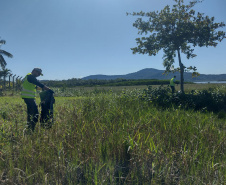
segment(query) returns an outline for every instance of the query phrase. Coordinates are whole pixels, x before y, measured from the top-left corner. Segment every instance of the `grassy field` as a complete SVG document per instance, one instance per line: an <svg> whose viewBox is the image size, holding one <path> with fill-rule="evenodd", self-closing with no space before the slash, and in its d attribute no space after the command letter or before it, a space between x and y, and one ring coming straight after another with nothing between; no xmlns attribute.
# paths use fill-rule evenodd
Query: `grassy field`
<svg viewBox="0 0 226 185"><path fill-rule="evenodd" d="M121 92L122 90L126 90L143 89L148 87L144 85L139 85L141 86L115 86L105 87L101 86L89 87L82 87L68 88L64 90L66 90L70 89L70 91L78 91L87 92L95 90L98 91L107 91L111 90L114 92ZM192 90L204 90L204 89L208 90L209 88L213 88L220 87L225 85L224 83L220 84L212 84L208 83L204 84L197 84L193 83L195 84L184 84L184 88L185 92L189 92ZM178 84L177 83L175 87L176 91L180 91L180 85ZM159 85L152 85L154 88L161 86ZM163 85L163 87L167 87L170 85ZM60 88L58 89L62 90L65 88Z"/></svg>
<svg viewBox="0 0 226 185"><path fill-rule="evenodd" d="M226 128L225 119L219 119L217 115L210 112L202 112L177 108L169 108L165 109L153 106L148 102L137 98L141 89L146 87L130 87L110 88L94 87L96 88L62 89L58 90L54 110L54 126L50 129L43 129L38 123L34 134L28 135L22 134L26 124L26 105L19 96L0 97L0 184L101 184L226 184ZM201 84L189 85L185 84L185 91L214 88L212 84Z"/></svg>

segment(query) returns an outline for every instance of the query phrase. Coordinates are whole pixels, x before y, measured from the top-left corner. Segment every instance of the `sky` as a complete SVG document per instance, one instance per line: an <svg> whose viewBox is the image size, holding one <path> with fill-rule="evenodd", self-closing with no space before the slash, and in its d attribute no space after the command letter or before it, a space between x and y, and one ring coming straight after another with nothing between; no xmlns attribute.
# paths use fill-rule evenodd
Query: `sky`
<svg viewBox="0 0 226 185"><path fill-rule="evenodd" d="M12 74L24 77L27 73L31 72L33 68L38 67L42 69L44 76L38 78L41 80L65 80L73 78L82 78L91 75L101 74L108 75L122 75L135 72L147 68L152 68L164 70L163 64L163 52L159 52L157 56L151 56L139 54L132 54L131 48L137 46L135 39L139 37L137 28L133 27L133 24L138 17L129 15L128 17L125 13L140 12L149 12L163 9L167 5L172 6L175 2L172 0L0 0L0 39L6 40L6 44L0 48L13 54L13 58L4 57L7 63L6 68L10 69ZM182 55L182 62L187 66L196 66L200 74L226 74L226 38L216 48L212 47L195 47L195 53L197 57L188 60ZM222 22L226 23L226 0L205 0L201 3L197 4L194 8L195 10L211 17L215 17L215 22ZM175 67L179 66L177 58L175 60ZM219 30L226 31L225 27Z"/></svg>

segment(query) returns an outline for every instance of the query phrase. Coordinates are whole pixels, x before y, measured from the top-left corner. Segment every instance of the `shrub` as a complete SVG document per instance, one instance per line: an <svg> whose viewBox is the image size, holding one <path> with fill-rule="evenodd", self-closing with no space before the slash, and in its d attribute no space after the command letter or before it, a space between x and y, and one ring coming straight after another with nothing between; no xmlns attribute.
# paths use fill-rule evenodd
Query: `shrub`
<svg viewBox="0 0 226 185"><path fill-rule="evenodd" d="M142 96L140 96L140 98L153 104L165 108L167 108L171 106L175 106L187 109L201 110L203 111L218 112L224 110L226 110L226 94L221 91L217 88L213 89L197 91L192 90L190 93L186 94L180 93L181 92L177 92L171 96L169 88L167 87L160 86L159 88L155 88L155 89L150 86L148 88L144 90Z"/></svg>

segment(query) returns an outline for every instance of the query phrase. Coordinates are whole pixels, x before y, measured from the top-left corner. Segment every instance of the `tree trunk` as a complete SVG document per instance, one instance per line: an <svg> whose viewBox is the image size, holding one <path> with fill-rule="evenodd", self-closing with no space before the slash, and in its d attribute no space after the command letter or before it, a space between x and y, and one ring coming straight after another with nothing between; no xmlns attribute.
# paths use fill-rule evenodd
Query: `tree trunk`
<svg viewBox="0 0 226 185"><path fill-rule="evenodd" d="M176 50L178 51L178 55L180 70L180 78L181 84L180 82L181 92L184 93L184 66L181 61L180 50L181 49Z"/></svg>
<svg viewBox="0 0 226 185"><path fill-rule="evenodd" d="M5 91L6 87L6 75L4 75L3 82L3 88Z"/></svg>
<svg viewBox="0 0 226 185"><path fill-rule="evenodd" d="M9 75L9 90L10 88L10 79L11 75Z"/></svg>

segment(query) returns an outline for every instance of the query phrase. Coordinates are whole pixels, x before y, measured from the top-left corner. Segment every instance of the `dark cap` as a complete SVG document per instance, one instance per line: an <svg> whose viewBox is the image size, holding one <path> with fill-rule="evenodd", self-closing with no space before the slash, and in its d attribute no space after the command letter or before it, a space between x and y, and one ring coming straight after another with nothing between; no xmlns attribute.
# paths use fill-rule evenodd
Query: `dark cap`
<svg viewBox="0 0 226 185"><path fill-rule="evenodd" d="M39 72L41 76L43 76L42 71L40 68L34 68L33 71L35 71Z"/></svg>

